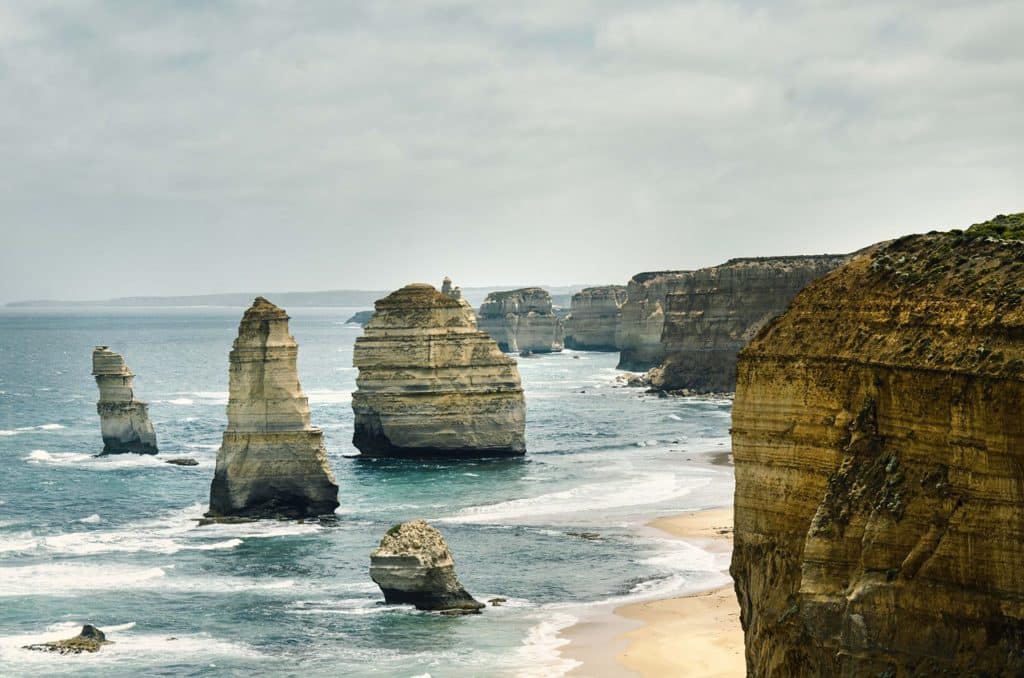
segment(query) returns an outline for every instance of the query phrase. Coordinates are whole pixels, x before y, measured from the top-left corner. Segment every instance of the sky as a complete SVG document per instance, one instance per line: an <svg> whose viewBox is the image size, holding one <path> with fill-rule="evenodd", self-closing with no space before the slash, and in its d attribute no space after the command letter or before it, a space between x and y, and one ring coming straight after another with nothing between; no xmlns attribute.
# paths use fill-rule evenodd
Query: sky
<svg viewBox="0 0 1024 678"><path fill-rule="evenodd" d="M963 226L1024 207L1024 2L804 1L377 0L373 2L0 0L0 301L46 298L79 299L260 290L387 289L449 275L460 285L623 283L639 271L698 268L734 257L848 251L902 234Z"/></svg>

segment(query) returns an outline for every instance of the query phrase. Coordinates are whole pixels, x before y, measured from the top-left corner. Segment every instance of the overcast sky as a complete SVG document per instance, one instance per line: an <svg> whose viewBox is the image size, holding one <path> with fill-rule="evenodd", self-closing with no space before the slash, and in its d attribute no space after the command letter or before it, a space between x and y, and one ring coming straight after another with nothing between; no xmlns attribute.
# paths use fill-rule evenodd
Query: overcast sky
<svg viewBox="0 0 1024 678"><path fill-rule="evenodd" d="M563 0L311 2L119 2L0 0L0 301L263 290L380 289L451 275L461 285L620 283L642 270L701 267L736 256L847 251L904 233L959 226L1024 207L1024 3L969 1L590 2Z"/></svg>

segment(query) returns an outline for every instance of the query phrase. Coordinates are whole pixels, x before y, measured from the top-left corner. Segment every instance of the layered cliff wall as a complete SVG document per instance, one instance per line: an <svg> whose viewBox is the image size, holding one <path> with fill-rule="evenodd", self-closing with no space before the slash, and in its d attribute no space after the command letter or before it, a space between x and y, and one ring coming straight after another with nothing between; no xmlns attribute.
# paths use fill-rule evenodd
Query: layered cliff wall
<svg viewBox="0 0 1024 678"><path fill-rule="evenodd" d="M154 429L149 416L147 403L134 398L134 376L122 356L104 346L95 346L92 356L92 371L100 392L97 409L101 422L101 434L104 444L102 454L134 453L147 454L158 454L157 443Z"/></svg>
<svg viewBox="0 0 1024 678"><path fill-rule="evenodd" d="M733 447L736 468L735 545L731 569L741 607L749 676L798 676L1024 675L1024 416L1024 242L987 237L993 223L1004 226L1015 217L1005 217L970 231L906 237L874 248L804 289L785 314L767 326L740 355L733 418ZM1024 230L1024 215L1016 215L1019 232Z"/></svg>
<svg viewBox="0 0 1024 678"><path fill-rule="evenodd" d="M619 327L622 305L626 300L626 287L618 285L585 288L572 297L570 313L564 318L565 330L565 346L570 349L600 351L618 351L616 335Z"/></svg>
<svg viewBox="0 0 1024 678"><path fill-rule="evenodd" d="M741 348L770 320L785 310L794 296L810 282L849 260L847 255L796 256L734 259L721 265L697 270L682 276L665 298L661 346L664 356L659 367L650 372L651 386L668 391L686 389L700 393L733 391L735 387L736 357Z"/></svg>
<svg viewBox="0 0 1024 678"><path fill-rule="evenodd" d="M666 295L677 289L689 273L688 271L660 271L640 273L632 277L627 286L627 297L621 308L621 315L616 334L616 345L620 349L619 369L640 371L647 370L659 364L664 356L661 341L664 322L664 306Z"/></svg>
<svg viewBox="0 0 1024 678"><path fill-rule="evenodd" d="M478 328L491 336L504 352L520 352L546 353L562 351L564 330L562 321L554 312L550 294L544 289L533 287L488 294L478 313Z"/></svg>

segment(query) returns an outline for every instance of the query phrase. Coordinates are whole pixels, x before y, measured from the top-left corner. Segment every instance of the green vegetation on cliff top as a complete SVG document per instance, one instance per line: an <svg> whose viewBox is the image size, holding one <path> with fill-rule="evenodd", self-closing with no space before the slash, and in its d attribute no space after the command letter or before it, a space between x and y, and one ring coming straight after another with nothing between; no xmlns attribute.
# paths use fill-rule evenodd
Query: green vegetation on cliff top
<svg viewBox="0 0 1024 678"><path fill-rule="evenodd" d="M1007 215L999 215L988 221L973 225L966 230L969 235L982 236L988 236L1006 239L1024 240L1024 212Z"/></svg>

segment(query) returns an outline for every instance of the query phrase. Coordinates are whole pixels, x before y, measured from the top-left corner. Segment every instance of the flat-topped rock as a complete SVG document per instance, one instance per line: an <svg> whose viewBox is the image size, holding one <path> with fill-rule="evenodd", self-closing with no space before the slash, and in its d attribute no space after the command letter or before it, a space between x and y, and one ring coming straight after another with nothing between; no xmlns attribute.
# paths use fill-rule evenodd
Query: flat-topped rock
<svg viewBox="0 0 1024 678"><path fill-rule="evenodd" d="M489 293L480 307L478 315L479 328L495 339L503 352L514 352L549 353L563 350L563 321L555 314L550 294L542 288L531 287L521 289Z"/></svg>
<svg viewBox="0 0 1024 678"><path fill-rule="evenodd" d="M359 370L352 406L355 417L354 445L367 456L480 456L524 454L525 404L516 362L502 353L493 339L477 329L475 316L465 300L453 298L426 284L411 284L376 302L376 313L354 345L353 363Z"/></svg>
<svg viewBox="0 0 1024 678"><path fill-rule="evenodd" d="M228 423L217 457L208 516L213 518L225 516L303 518L331 514L338 506L337 496L338 488L328 464L321 430L311 426L308 402L299 382L297 371L298 345L289 333L287 312L262 297L258 297L244 314L229 359L229 399L227 409Z"/></svg>
<svg viewBox="0 0 1024 678"><path fill-rule="evenodd" d="M453 557L441 533L423 520L416 520L393 526L383 537L378 548L371 555L370 576L381 589L388 604L411 604L420 610L439 611L457 610L475 612L485 607L466 591L456 576Z"/></svg>
<svg viewBox="0 0 1024 678"><path fill-rule="evenodd" d="M145 454L154 454L158 452L155 432L149 416L147 403L135 399L133 387L134 376L121 355L112 351L106 346L96 346L92 355L92 371L100 391L97 409L101 423L101 433L104 444L102 454L136 453Z"/></svg>
<svg viewBox="0 0 1024 678"><path fill-rule="evenodd" d="M627 297L626 287L619 285L604 286L585 288L572 296L570 313L565 317L565 347L571 349L597 351L618 351L617 335L621 318L621 308Z"/></svg>

